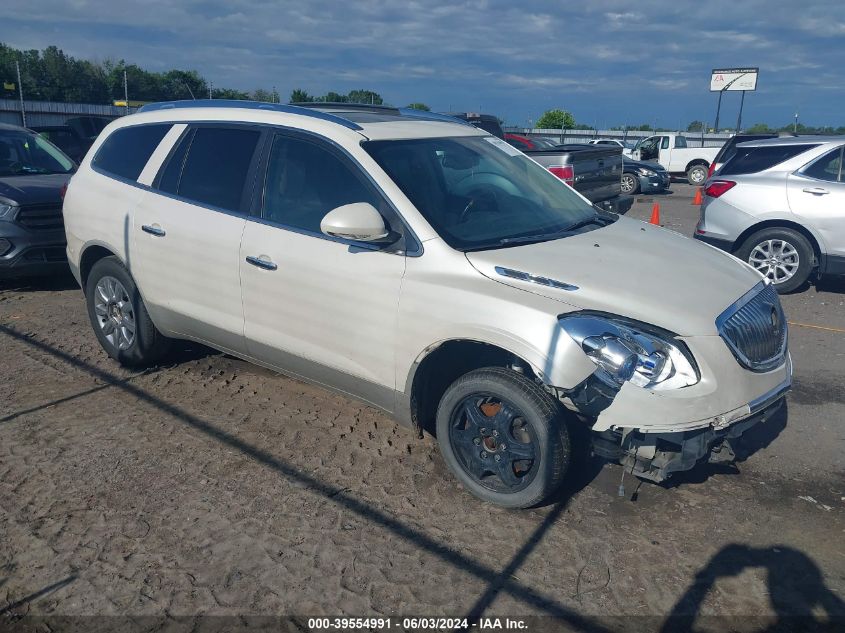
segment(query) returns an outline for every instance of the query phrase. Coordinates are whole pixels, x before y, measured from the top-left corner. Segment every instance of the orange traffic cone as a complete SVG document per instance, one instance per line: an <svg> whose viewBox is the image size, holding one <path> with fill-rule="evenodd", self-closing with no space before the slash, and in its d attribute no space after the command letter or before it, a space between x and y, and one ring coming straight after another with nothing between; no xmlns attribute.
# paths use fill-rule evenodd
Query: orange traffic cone
<svg viewBox="0 0 845 633"><path fill-rule="evenodd" d="M650 223L656 225L661 225L660 218L660 212L659 203L655 202L653 206L652 212L650 220Z"/></svg>
<svg viewBox="0 0 845 633"><path fill-rule="evenodd" d="M703 200L702 197L702 190L701 188L697 188L692 204L695 205L701 205Z"/></svg>

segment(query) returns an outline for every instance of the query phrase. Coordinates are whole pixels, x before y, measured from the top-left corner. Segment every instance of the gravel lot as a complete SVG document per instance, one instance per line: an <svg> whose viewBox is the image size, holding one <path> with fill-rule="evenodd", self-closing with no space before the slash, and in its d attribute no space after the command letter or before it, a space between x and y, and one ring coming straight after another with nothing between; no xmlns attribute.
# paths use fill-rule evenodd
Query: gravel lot
<svg viewBox="0 0 845 633"><path fill-rule="evenodd" d="M755 453L736 467L702 467L665 487L625 478L625 497L619 497L620 467L586 462L557 503L531 511L504 511L474 500L447 473L431 436L421 439L373 409L206 349L183 346L169 364L143 373L124 371L102 353L88 324L81 293L69 278L47 282L2 282L0 295L0 628L47 626L49 622L20 616L121 615L173 617L203 615L296 615L301 629L310 615L554 616L559 626L605 630L658 628L666 615L697 617L701 630L720 630L726 622L710 616L732 616L731 626L754 630L796 616L845 616L845 281L828 282L783 300L790 322L796 384L785 411L754 434ZM690 235L697 217L690 186L675 183L671 194L638 199L629 216L646 219L657 200L665 227ZM161 621L137 619L137 630L157 630Z"/></svg>

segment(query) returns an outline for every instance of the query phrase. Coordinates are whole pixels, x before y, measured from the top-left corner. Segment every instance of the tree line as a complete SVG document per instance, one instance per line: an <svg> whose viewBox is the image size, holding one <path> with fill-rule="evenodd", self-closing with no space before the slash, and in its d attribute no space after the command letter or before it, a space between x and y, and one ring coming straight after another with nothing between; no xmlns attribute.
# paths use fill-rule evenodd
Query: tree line
<svg viewBox="0 0 845 633"><path fill-rule="evenodd" d="M27 100L108 104L124 98L124 72L129 99L133 101L164 101L200 98L251 100L279 103L283 100L276 89L257 88L250 92L231 88L215 86L195 70L172 69L164 72L153 72L122 60L107 60L99 62L74 58L54 45L41 50L18 50L0 42L0 95L9 98L19 96L16 62L20 64L21 87ZM332 91L324 95L311 95L303 89L293 89L289 99L292 103L317 101L382 105L385 101L376 91L361 89L342 94ZM428 111L428 106L422 103L415 103L408 106Z"/></svg>

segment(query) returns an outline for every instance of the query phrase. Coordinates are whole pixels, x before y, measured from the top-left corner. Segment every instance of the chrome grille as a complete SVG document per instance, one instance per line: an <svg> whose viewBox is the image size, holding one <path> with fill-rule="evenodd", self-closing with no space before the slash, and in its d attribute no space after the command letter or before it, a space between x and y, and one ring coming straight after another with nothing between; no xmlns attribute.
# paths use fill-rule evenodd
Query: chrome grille
<svg viewBox="0 0 845 633"><path fill-rule="evenodd" d="M787 345L787 321L777 294L772 285L761 282L717 318L716 325L721 336L741 364L752 371L762 372L775 368L783 362Z"/></svg>
<svg viewBox="0 0 845 633"><path fill-rule="evenodd" d="M62 209L60 205L52 204L44 204L40 205L33 205L23 206L19 211L17 217L17 222L26 227L35 230L53 230L63 228L63 220Z"/></svg>

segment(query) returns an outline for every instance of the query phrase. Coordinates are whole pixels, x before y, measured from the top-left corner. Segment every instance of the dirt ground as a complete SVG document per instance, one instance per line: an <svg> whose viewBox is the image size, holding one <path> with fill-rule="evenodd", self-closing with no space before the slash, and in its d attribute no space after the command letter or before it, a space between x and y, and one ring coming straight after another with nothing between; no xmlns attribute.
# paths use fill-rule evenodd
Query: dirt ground
<svg viewBox="0 0 845 633"><path fill-rule="evenodd" d="M142 373L120 369L99 348L86 317L82 295L70 280L1 283L0 301L0 629L51 625L32 616L179 616L295 615L294 629L305 630L308 616L552 616L554 628L603 631L659 629L666 619L705 630L808 626L807 616L835 628L845 621L845 283L832 282L785 299L797 379L787 409L751 437L756 452L736 467L704 466L665 487L624 479L625 496L618 496L621 468L592 462L582 465L556 503L531 511L504 511L474 500L447 474L432 437L421 439L375 410L209 350L185 346L164 366ZM665 225L689 234L697 213L689 186L673 185L674 194L658 198ZM630 216L647 217L654 199L640 198ZM158 630L162 620L133 620L139 630ZM531 628L552 627L551 620L536 620Z"/></svg>

